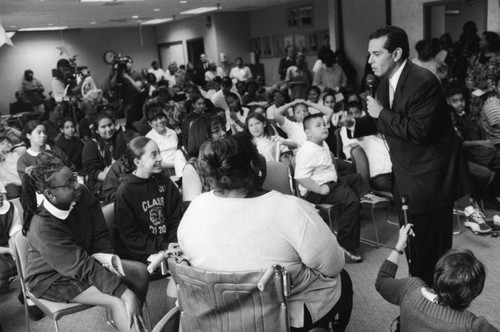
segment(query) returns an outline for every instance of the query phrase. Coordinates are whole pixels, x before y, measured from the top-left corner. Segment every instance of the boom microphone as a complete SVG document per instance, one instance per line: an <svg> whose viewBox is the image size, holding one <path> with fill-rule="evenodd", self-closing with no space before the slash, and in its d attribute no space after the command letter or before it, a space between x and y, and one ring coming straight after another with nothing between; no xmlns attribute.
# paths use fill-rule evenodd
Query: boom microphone
<svg viewBox="0 0 500 332"><path fill-rule="evenodd" d="M366 78L366 84L368 88L371 97L375 98L375 94L377 85L377 80L376 76L372 74L368 74Z"/></svg>

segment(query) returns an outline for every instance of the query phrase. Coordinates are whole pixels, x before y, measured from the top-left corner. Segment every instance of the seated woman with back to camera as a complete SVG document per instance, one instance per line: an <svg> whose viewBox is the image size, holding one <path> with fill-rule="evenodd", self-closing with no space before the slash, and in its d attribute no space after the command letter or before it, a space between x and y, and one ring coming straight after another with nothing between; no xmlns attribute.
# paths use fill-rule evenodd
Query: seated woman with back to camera
<svg viewBox="0 0 500 332"><path fill-rule="evenodd" d="M326 329L335 316L339 315L335 331L344 331L349 321L352 308L352 284L349 276L343 268L345 263L343 250L338 244L335 237L315 210L313 206L293 196L284 195L278 192L261 190L259 184L262 173L257 150L248 135L238 134L205 143L200 150L199 165L210 184L215 190L202 194L192 201L179 226L178 237L181 248L192 265L198 268L219 271L245 271L257 269L266 269L275 264L280 264L290 271L293 282L292 292L288 299L292 331L308 331L313 328Z"/></svg>

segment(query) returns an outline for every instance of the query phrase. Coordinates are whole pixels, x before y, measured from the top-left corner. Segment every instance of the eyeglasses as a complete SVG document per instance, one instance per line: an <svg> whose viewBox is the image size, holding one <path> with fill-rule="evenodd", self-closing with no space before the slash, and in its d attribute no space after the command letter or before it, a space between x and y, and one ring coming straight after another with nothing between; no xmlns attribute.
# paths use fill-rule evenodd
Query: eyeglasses
<svg viewBox="0 0 500 332"><path fill-rule="evenodd" d="M50 187L55 188L66 187L69 188L74 188L75 184L78 183L78 173L74 172L73 171L73 176L66 181L65 184L52 186Z"/></svg>

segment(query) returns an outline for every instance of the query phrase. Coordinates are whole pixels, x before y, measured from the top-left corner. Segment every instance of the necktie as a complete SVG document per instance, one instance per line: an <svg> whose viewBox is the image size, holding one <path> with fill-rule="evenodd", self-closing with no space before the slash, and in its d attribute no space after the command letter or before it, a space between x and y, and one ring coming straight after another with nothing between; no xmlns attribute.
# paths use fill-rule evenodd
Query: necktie
<svg viewBox="0 0 500 332"><path fill-rule="evenodd" d="M389 103L391 110L392 108L392 107L394 99L394 94L395 92L393 87L390 81L389 82Z"/></svg>

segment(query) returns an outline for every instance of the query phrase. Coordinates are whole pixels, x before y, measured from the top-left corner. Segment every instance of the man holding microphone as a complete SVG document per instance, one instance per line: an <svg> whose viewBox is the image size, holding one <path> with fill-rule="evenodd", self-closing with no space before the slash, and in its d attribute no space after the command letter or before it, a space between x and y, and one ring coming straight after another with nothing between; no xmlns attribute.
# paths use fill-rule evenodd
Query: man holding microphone
<svg viewBox="0 0 500 332"><path fill-rule="evenodd" d="M440 82L431 72L416 65L408 60L409 46L407 34L402 28L387 26L372 33L369 38L369 62L375 75L381 79L375 95L367 97L367 110L369 115L356 119L348 119L345 115L337 116L336 120L349 128L348 133L355 137L359 137L378 133L383 134L390 152L394 175L393 188L394 197L399 208L402 195L409 197L409 218L414 227L415 236L412 240L408 258L410 273L424 280L428 285L432 286L434 266L440 256L452 247L453 202L468 192L468 169L460 150L460 144L454 131ZM400 224L405 221L400 216Z"/></svg>

